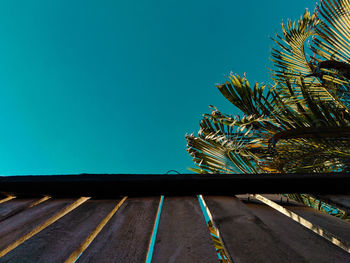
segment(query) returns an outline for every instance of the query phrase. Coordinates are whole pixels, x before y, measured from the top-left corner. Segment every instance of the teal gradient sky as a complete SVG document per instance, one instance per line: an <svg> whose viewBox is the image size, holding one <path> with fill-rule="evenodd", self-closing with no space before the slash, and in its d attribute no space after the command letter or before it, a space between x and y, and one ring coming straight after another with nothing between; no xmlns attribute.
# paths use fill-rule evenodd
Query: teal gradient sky
<svg viewBox="0 0 350 263"><path fill-rule="evenodd" d="M220 94L214 84L225 81L225 77L231 70L240 74L246 72L250 81L269 82L267 67L270 49L273 43L269 38L279 31L282 20L299 18L306 8L314 9L315 1L307 0L284 1L278 0L261 1L213 0L194 1L174 0L159 1L132 0L128 1L108 0L33 0L29 1L3 0L0 5L0 175L29 174L96 173L164 173L171 169L185 173L192 162L186 151L185 133L197 132L201 114L209 111L208 105L214 105L224 112L234 114L235 110Z"/></svg>

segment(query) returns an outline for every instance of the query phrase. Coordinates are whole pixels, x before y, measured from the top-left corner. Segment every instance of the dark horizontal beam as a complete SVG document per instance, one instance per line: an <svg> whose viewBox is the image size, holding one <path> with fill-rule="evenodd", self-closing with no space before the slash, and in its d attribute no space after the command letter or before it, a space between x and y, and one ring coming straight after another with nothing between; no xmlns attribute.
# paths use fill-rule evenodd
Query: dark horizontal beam
<svg viewBox="0 0 350 263"><path fill-rule="evenodd" d="M61 197L74 197L87 196L99 198L107 198L123 196L144 196L167 195L178 196L204 194L205 195L227 195L252 193L299 193L322 194L345 194L350 193L349 189L350 183L350 174L344 173L325 173L321 174L219 174L179 174L173 175L151 174L146 175L136 174L95 174L61 175L23 176L8 176L0 177L0 193L10 194L20 196L28 196L47 195Z"/></svg>

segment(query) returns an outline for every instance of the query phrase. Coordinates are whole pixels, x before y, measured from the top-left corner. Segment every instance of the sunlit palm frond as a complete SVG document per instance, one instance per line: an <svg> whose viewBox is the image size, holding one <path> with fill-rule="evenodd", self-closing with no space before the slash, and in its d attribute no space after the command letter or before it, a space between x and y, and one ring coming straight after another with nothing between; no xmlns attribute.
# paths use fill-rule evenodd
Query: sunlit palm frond
<svg viewBox="0 0 350 263"><path fill-rule="evenodd" d="M260 85L255 82L253 87L251 87L248 80L245 75L243 78L236 74L231 73L228 77L228 80L223 84L217 85L217 87L224 97L245 114L248 115L262 115L269 116L273 107L271 104L272 93L272 89L265 85Z"/></svg>
<svg viewBox="0 0 350 263"><path fill-rule="evenodd" d="M318 63L314 72L317 77L333 96L337 98L340 106L345 105L349 106L350 96L349 88L350 86L350 5L348 0L326 0L321 2L320 6L318 7L317 16L320 22L318 24L316 28L316 34L310 46L311 49L314 54L313 56Z"/></svg>
<svg viewBox="0 0 350 263"><path fill-rule="evenodd" d="M289 20L286 25L282 24L282 28L283 36L276 35L275 42L278 46L272 49L272 55L271 59L275 67L271 72L272 79L279 85L275 86L280 94L288 92L284 85L278 84L285 82L287 78L296 98L302 98L301 89L301 78L309 87L310 91L316 96L325 101L336 101L337 97L340 93L345 94L341 92L343 84L348 82L347 79L325 68L325 59L315 55L312 56L308 55L308 47L305 45L310 37L314 37L316 43L321 42L317 39L324 37L319 29L323 26L323 21L315 14L311 14L307 9L299 21L293 23ZM310 46L311 50L315 50L314 46ZM343 104L339 101L340 107Z"/></svg>
<svg viewBox="0 0 350 263"><path fill-rule="evenodd" d="M219 141L222 138L216 138L214 134L206 136L205 139L199 137L195 137L190 135L186 136L187 142L187 150L193 158L194 162L199 169L200 172L213 173L255 173L257 172L253 165L249 162L247 158L242 158L235 153L235 149L233 148L223 146L223 143Z"/></svg>
<svg viewBox="0 0 350 263"><path fill-rule="evenodd" d="M271 59L274 63L276 69L272 71L272 77L277 82L283 81L287 75L296 81L298 76L312 74L314 65L310 64L306 56L305 44L309 37L315 34L315 30L319 20L315 14L311 15L307 9L304 14L297 23L289 21L285 24L282 25L283 38L277 34L274 40L278 47L272 49L272 55Z"/></svg>
<svg viewBox="0 0 350 263"><path fill-rule="evenodd" d="M216 86L225 97L229 101L247 116L257 116L269 119L269 122L264 122L264 128L267 129L277 130L281 127L287 128L291 128L295 127L294 123L295 123L294 119L298 117L299 114L292 108L286 102L292 98L281 95L274 86L254 84L254 87L250 86L245 75L242 79L239 75L235 75L231 73L228 80L223 84ZM255 128L261 126L257 121L254 125Z"/></svg>
<svg viewBox="0 0 350 263"><path fill-rule="evenodd" d="M312 47L313 52L318 55L320 59L327 60L332 60L346 62L350 62L350 5L348 0L322 0L318 9L317 16L320 21L317 26L316 31L318 36L314 38L314 47Z"/></svg>
<svg viewBox="0 0 350 263"><path fill-rule="evenodd" d="M212 173L255 173L262 169L255 163L260 159L260 155L269 151L261 149L267 149L269 131L262 129L254 129L254 124L259 123L270 122L262 117L257 117L251 116L240 118L233 118L229 116L225 116L215 109L211 114L206 114L200 124L201 128L197 137L190 135L186 135L187 143L187 149L193 158L193 160L198 167L204 171Z"/></svg>

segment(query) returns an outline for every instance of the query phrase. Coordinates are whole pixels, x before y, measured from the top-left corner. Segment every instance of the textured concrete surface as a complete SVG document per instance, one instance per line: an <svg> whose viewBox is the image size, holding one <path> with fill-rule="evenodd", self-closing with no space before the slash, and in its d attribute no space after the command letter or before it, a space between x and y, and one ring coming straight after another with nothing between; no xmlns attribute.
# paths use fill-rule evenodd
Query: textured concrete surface
<svg viewBox="0 0 350 263"><path fill-rule="evenodd" d="M0 204L0 222L12 216L21 212L30 206L33 202L37 200L38 199L13 199L11 200Z"/></svg>
<svg viewBox="0 0 350 263"><path fill-rule="evenodd" d="M209 231L205 223L205 220L200 208L198 200L194 197L165 197L157 235L153 258L152 262L161 263L189 263L187 262L196 263L218 262L216 252L210 237Z"/></svg>
<svg viewBox="0 0 350 263"><path fill-rule="evenodd" d="M59 210L68 205L73 201L69 199L61 199L59 200L51 200L43 203L31 208L29 208L19 213L0 222L0 250L2 250L10 244L29 232L53 215ZM4 258L0 258L0 262L2 262Z"/></svg>
<svg viewBox="0 0 350 263"><path fill-rule="evenodd" d="M333 216L329 215L324 212L321 212L314 209L301 204L295 201L291 200L287 203L284 198L282 204L279 202L280 198L278 195L268 195L264 194L263 196L278 203L287 209L293 212L314 224L324 229L350 244L350 223ZM262 204L259 200L255 199L255 203ZM343 197L344 201L345 199L344 195ZM275 218L272 216L271 214L271 218Z"/></svg>
<svg viewBox="0 0 350 263"><path fill-rule="evenodd" d="M258 217L244 204L239 199L232 197L204 197L207 204L213 216L213 218L220 232L226 247L230 252L231 257L235 263L255 263L260 262L265 263L299 262L297 263L307 262L304 258L287 243L283 242L279 235Z"/></svg>
<svg viewBox="0 0 350 263"><path fill-rule="evenodd" d="M89 200L48 227L22 244L0 259L0 262L13 262L30 263L34 262L39 263L60 263L67 259L70 255L85 239L96 227L100 222L113 208L117 204L117 200Z"/></svg>
<svg viewBox="0 0 350 263"><path fill-rule="evenodd" d="M277 235L282 243L286 244L303 257L306 262L325 263L350 262L350 255L338 247L297 223L293 221L288 217L277 211L263 204L246 204L247 207L257 216ZM280 243L276 243L274 246L279 246ZM295 208L302 209L299 206ZM284 206L288 209L291 207ZM317 216L323 216L322 214ZM346 222L341 222L347 224ZM348 227L350 227L350 223Z"/></svg>
<svg viewBox="0 0 350 263"><path fill-rule="evenodd" d="M160 197L150 197L148 198L128 198L123 205L111 219L100 233L80 257L77 262L80 263L84 262L123 263L133 263L144 262L146 255L156 213Z"/></svg>
<svg viewBox="0 0 350 263"><path fill-rule="evenodd" d="M272 263L333 262L350 262L350 255L336 246L277 211L259 202L245 203L234 197L204 197L224 241L235 263L264 262ZM148 247L160 197L149 197L147 198L128 198L76 262L130 263L144 262ZM187 262L196 263L219 262L197 199L193 197L165 197L163 205L152 262L158 263ZM23 243L0 259L0 263L5 262L20 263L63 262L87 237L116 205L118 200L89 200ZM75 201L77 199L53 199L29 208L35 199L14 200L0 204L0 251ZM341 220L300 205L288 204L283 200L283 206L350 243L350 224ZM268 198L280 201L280 197L272 195ZM247 196L240 197L247 201Z"/></svg>
<svg viewBox="0 0 350 263"><path fill-rule="evenodd" d="M321 227L331 233L350 244L350 223L335 217L322 212L320 212L314 209L309 207L291 206L285 206L285 208L295 213L304 218L312 223L317 225Z"/></svg>

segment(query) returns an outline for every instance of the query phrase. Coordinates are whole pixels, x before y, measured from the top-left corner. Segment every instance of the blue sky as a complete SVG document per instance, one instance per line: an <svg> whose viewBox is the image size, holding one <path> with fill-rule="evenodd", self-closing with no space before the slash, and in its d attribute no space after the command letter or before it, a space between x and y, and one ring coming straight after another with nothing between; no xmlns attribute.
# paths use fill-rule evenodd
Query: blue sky
<svg viewBox="0 0 350 263"><path fill-rule="evenodd" d="M315 1L307 0L284 1L278 0L261 1L211 0L196 1L172 0L165 1L145 0L118 1L114 0L50 0L34 0L30 1L4 0L0 4L0 175L31 174L94 173L165 173L172 168L184 174L192 162L186 151L185 133L198 132L198 124L202 114L209 111L208 105L214 105L225 113L236 114L235 109L224 99L216 88L215 83L223 82L231 70L240 74L247 73L249 81L269 82L267 67L270 49L273 44L269 38L279 31L282 20L299 18L306 8L314 9Z"/></svg>

